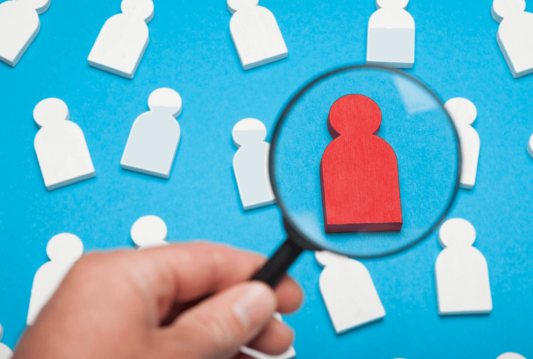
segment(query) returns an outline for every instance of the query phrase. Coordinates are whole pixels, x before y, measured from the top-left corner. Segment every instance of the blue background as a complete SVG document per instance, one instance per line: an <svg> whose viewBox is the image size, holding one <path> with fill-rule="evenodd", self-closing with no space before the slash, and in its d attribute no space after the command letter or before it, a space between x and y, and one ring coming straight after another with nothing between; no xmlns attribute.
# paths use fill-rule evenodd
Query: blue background
<svg viewBox="0 0 533 359"><path fill-rule="evenodd" d="M289 50L288 59L244 73L228 32L230 16L224 0L155 0L155 17L150 24L150 43L133 81L88 67L87 57L104 21L120 12L120 1L53 0L50 9L41 16L41 32L14 69L0 63L0 293L0 321L6 330L3 342L13 347L24 328L34 272L46 261L45 244L55 233L70 232L81 237L87 250L132 246L128 231L136 218L153 213L166 220L170 238L180 241L203 238L269 254L284 235L276 205L246 213L242 210L232 171L232 159L236 150L231 139L232 126L242 118L253 117L263 120L270 132L280 107L301 84L318 73L339 65L365 62L367 21L375 9L375 1L261 0L261 4L275 13ZM497 24L490 16L491 1L453 0L443 1L413 0L407 8L416 21L416 63L409 72L425 81L445 100L458 96L469 98L478 108L478 118L474 126L481 137L481 153L476 187L460 192L450 217L462 217L474 223L478 236L475 245L488 260L494 308L489 315L440 318L437 311L433 266L441 249L434 234L418 246L391 258L364 261L372 276L388 316L380 322L337 336L334 332L317 286L321 270L310 252L303 255L290 272L302 285L306 295L304 305L295 315L284 318L296 331L295 347L299 358L494 358L508 350L533 358L533 259L532 229L533 163L525 148L532 131L533 76L514 80L496 43ZM32 143L38 129L32 118L33 106L46 97L59 97L68 104L72 120L83 129L96 170L96 178L51 192L45 190ZM137 116L146 111L148 95L158 87L172 87L181 94L185 106L179 120L183 136L169 181L121 170L119 162L131 125Z"/></svg>

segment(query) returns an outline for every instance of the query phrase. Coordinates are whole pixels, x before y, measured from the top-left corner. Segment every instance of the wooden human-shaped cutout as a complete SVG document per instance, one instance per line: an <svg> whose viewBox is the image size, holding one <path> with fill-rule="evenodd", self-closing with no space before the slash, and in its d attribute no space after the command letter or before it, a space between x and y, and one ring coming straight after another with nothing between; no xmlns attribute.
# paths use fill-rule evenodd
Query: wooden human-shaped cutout
<svg viewBox="0 0 533 359"><path fill-rule="evenodd" d="M320 275L319 286L325 303L336 332L339 334L383 318L386 314L369 272L363 264L353 259L326 251L315 252L315 256L318 262L324 269Z"/></svg>
<svg viewBox="0 0 533 359"><path fill-rule="evenodd" d="M525 357L519 354L511 352L506 352L508 353L504 353L497 357L497 359L526 359Z"/></svg>
<svg viewBox="0 0 533 359"><path fill-rule="evenodd" d="M0 359L11 359L13 355L13 353L11 349L6 345L2 343L0 343ZM3 335L3 328L0 324L0 340L2 339Z"/></svg>
<svg viewBox="0 0 533 359"><path fill-rule="evenodd" d="M255 359L290 359L295 358L296 354L294 347L292 346L285 352L279 355L268 355L253 349L249 348L243 345L240 349L241 352ZM274 318L281 322L282 322L282 316L278 313L273 313Z"/></svg>
<svg viewBox="0 0 533 359"><path fill-rule="evenodd" d="M152 0L123 0L121 6L122 13L114 16L107 20L100 32L88 58L90 66L122 76L131 80L135 73L149 42L149 32L147 24L152 20L154 13L154 5Z"/></svg>
<svg viewBox="0 0 533 359"><path fill-rule="evenodd" d="M179 94L174 90L167 88L161 88L153 91L148 100L148 105L151 111L144 113L136 119L132 127L121 161L121 166L125 169L163 178L169 178L173 163L180 139L180 127L176 119L181 114L182 106L182 100Z"/></svg>
<svg viewBox="0 0 533 359"><path fill-rule="evenodd" d="M529 154L533 159L533 135L532 135L529 140L527 148Z"/></svg>
<svg viewBox="0 0 533 359"><path fill-rule="evenodd" d="M55 236L49 241L46 249L47 255L50 260L39 268L35 275L32 288L27 319L27 325L33 325L41 310L53 295L70 269L78 259L82 256L84 249L82 241L77 236L67 233L63 233Z"/></svg>
<svg viewBox="0 0 533 359"><path fill-rule="evenodd" d="M446 102L445 107L453 121L459 136L461 147L462 166L461 170L460 187L467 189L472 189L476 181L477 171L480 149L480 139L478 133L472 126L477 116L477 110L474 104L470 101L464 98L454 98Z"/></svg>
<svg viewBox="0 0 533 359"><path fill-rule="evenodd" d="M287 57L288 51L282 35L274 15L267 9L257 5L260 0L227 0L228 9L233 15L230 22L230 32L241 62L243 69L246 70L273 62Z"/></svg>
<svg viewBox="0 0 533 359"><path fill-rule="evenodd" d="M493 19L500 24L497 34L497 41L502 52L512 73L513 77L517 78L529 74L533 72L533 13L525 12L526 6L525 0L494 0L491 11Z"/></svg>
<svg viewBox="0 0 533 359"><path fill-rule="evenodd" d="M133 241L139 249L167 245L167 227L164 221L159 217L152 215L140 217L134 224L131 229L131 237Z"/></svg>
<svg viewBox="0 0 533 359"><path fill-rule="evenodd" d="M50 0L13 0L4 2L0 4L0 61L14 67L37 35L40 29L40 24L39 15L47 11L50 5Z"/></svg>
<svg viewBox="0 0 533 359"><path fill-rule="evenodd" d="M400 68L412 68L415 60L415 22L411 15L405 10L409 0L376 0L376 6L378 9L371 17L368 24L367 45L367 63Z"/></svg>
<svg viewBox="0 0 533 359"><path fill-rule="evenodd" d="M347 95L337 100L330 109L327 126L334 140L327 146L321 161L320 172L325 232L386 231L400 231L403 226L397 158L393 149L386 141L376 135L381 125L381 110L373 100L363 95Z"/></svg>
<svg viewBox="0 0 533 359"><path fill-rule="evenodd" d="M34 120L40 128L35 138L34 145L40 167L46 187L51 190L91 178L95 176L95 171L83 132L78 125L70 121L70 117L67 105L62 100L55 98L49 98L38 103L33 112Z"/></svg>
<svg viewBox="0 0 533 359"><path fill-rule="evenodd" d="M256 119L249 118L239 121L234 127L232 133L234 143L239 148L234 157L233 162L234 171L242 203L245 210L253 209L274 203L275 197L271 185L269 176L268 163L270 144L264 141L267 134L266 126L260 121Z"/></svg>
<svg viewBox="0 0 533 359"><path fill-rule="evenodd" d="M492 301L487 262L481 252L472 246L476 238L476 231L471 223L461 218L455 218L447 221L441 226L439 233L439 241L444 250L439 254L435 266L435 271L439 311L439 315L479 314L488 313L492 310Z"/></svg>

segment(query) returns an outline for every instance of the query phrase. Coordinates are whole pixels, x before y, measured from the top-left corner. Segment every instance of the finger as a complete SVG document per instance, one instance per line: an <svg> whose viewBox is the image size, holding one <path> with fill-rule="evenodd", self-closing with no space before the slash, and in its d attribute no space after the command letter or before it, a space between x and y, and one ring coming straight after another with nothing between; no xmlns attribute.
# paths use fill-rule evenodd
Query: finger
<svg viewBox="0 0 533 359"><path fill-rule="evenodd" d="M168 246L150 249L143 251L143 255L157 267L158 272L162 273L162 279L170 282L173 292L173 298L178 301L190 301L205 295L217 292L249 278L263 263L264 259L255 254L234 249L229 247L201 242L182 244Z"/></svg>
<svg viewBox="0 0 533 359"><path fill-rule="evenodd" d="M296 283L287 283L284 285L278 286L275 291L278 301L278 307L276 311L280 313L290 313L296 310L301 305L302 299L302 292ZM175 302L161 322L161 326L167 326L174 322L175 319L184 311L196 305L206 298L202 296L202 298L187 302ZM285 276L284 280L286 281L293 282L292 278Z"/></svg>
<svg viewBox="0 0 533 359"><path fill-rule="evenodd" d="M277 301L274 292L262 282L245 282L231 287L212 296L184 313L170 326L160 331L158 338L158 347L168 351L168 357L199 358L227 358L237 353L240 347L256 336L268 322L272 320L272 315L277 306ZM187 343L186 347L182 343Z"/></svg>
<svg viewBox="0 0 533 359"><path fill-rule="evenodd" d="M150 287L144 291L152 294L160 307L161 320L167 315L175 301L190 301L214 293L251 278L264 263L265 259L258 255L224 246L198 242L193 243L173 245L139 251L137 253L146 264L145 276L150 276L148 282ZM295 282L287 278L281 281L276 290L279 295L279 311L285 313L296 309L301 302L301 290Z"/></svg>
<svg viewBox="0 0 533 359"><path fill-rule="evenodd" d="M269 355L279 355L287 351L293 342L293 332L287 326L275 319L272 319L264 328L257 337L254 338L251 342L246 345L247 347Z"/></svg>
<svg viewBox="0 0 533 359"><path fill-rule="evenodd" d="M303 299L303 293L301 289L297 283L290 277L286 275L279 283L275 289L275 292L278 299L278 307L276 311L284 314L293 312L299 308L302 303Z"/></svg>
<svg viewBox="0 0 533 359"><path fill-rule="evenodd" d="M205 299L206 297L187 302L175 302L170 309L165 317L161 321L160 326L166 326L171 325L178 316L185 311L195 306Z"/></svg>

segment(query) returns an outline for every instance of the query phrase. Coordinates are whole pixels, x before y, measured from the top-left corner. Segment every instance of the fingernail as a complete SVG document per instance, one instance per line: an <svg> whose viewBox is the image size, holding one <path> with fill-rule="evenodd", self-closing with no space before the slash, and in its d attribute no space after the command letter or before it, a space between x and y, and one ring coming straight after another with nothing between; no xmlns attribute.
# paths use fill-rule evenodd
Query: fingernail
<svg viewBox="0 0 533 359"><path fill-rule="evenodd" d="M233 306L233 310L238 319L242 322L245 327L250 328L263 322L265 319L270 317L275 309L276 303L272 290L268 288L265 284L259 283L251 283L247 285L248 289L243 295Z"/></svg>

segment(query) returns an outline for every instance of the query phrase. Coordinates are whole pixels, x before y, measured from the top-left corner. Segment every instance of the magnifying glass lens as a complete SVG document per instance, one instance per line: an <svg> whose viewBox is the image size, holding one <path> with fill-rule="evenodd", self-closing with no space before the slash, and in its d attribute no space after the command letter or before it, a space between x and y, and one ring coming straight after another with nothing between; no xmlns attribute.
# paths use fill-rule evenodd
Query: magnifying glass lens
<svg viewBox="0 0 533 359"><path fill-rule="evenodd" d="M358 258L380 257L400 251L411 246L429 234L446 214L454 199L458 185L460 157L458 138L453 124L441 101L424 84L400 72L372 67L356 67L331 73L312 83L295 97L283 112L273 136L270 163L271 181L286 222L306 241L315 247Z"/></svg>

